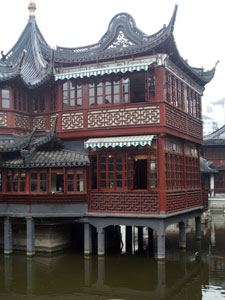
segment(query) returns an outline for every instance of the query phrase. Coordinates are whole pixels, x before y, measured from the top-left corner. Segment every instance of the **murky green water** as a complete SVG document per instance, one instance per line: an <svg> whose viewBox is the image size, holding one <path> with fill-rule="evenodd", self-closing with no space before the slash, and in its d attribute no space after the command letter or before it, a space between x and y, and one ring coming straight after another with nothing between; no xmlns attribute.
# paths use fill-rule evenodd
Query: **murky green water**
<svg viewBox="0 0 225 300"><path fill-rule="evenodd" d="M135 299L139 300L164 299L201 300L225 299L225 217L217 214L212 224L204 226L202 232L202 242L194 240L194 229L189 228L187 235L187 250L178 250L178 233L174 231L167 232L166 249L167 258L165 263L159 263L147 252L130 255L122 254L108 254L102 259L94 255L88 258L84 258L83 254L71 250L63 254L50 257L36 256L30 260L23 254L14 254L8 257L0 253L0 299L7 300L33 299L38 300L54 299L58 300L87 299L97 300L116 299Z"/></svg>

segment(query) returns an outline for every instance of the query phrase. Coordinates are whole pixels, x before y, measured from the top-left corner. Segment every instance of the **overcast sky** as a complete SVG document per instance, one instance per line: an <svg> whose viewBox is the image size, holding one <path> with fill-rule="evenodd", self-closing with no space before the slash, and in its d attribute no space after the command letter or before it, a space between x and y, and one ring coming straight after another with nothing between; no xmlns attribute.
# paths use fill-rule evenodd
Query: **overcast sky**
<svg viewBox="0 0 225 300"><path fill-rule="evenodd" d="M36 0L37 9L36 14L37 23L48 44L53 47L57 45L67 47L72 47L83 46L98 42L107 30L109 24L114 15L120 12L126 12L132 15L138 28L147 34L150 35L162 28L163 24L168 24L173 12L176 2L178 5L178 9L174 33L175 38L179 52L184 59L188 59L188 63L192 66L197 67L203 67L207 70L213 68L217 60L219 60L215 77L206 87L203 99L205 103L218 100L225 98L225 19L224 15L225 9L225 0L153 0L140 0L136 1L128 0L48 0ZM1 6L0 29L1 34L0 43L0 51L3 50L5 54L14 45L22 31L26 25L28 18L28 8L29 0L0 0Z"/></svg>

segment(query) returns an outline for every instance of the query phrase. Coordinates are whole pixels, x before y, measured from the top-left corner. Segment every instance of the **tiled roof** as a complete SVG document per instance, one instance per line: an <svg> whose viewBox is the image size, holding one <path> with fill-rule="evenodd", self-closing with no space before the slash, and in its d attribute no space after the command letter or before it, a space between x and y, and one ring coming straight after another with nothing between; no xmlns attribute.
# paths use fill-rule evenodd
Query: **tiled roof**
<svg viewBox="0 0 225 300"><path fill-rule="evenodd" d="M27 24L24 30L16 43L10 51L5 55L3 57L0 62L0 82L10 81L12 79L24 84L27 88L35 88L40 86L49 80L53 79L53 52L47 44L42 35L36 23L35 19L30 19ZM44 56L41 49L43 47L48 48L49 58L48 61Z"/></svg>
<svg viewBox="0 0 225 300"><path fill-rule="evenodd" d="M86 166L90 164L89 158L87 153L80 153L73 151L61 149L62 150L55 150L49 151L45 150L41 151L37 151L26 165L24 165L24 163L23 159L19 157L7 159L2 162L2 167L13 168L22 168L27 167L25 168L40 167L57 167L80 166Z"/></svg>
<svg viewBox="0 0 225 300"><path fill-rule="evenodd" d="M168 55L171 60L192 77L202 86L203 86L211 80L215 72L215 68L210 71L204 72L203 68L192 68L179 54L173 35L174 26L176 18L177 7L176 5L173 14L168 26L165 26L155 34L151 35L147 35L137 28L134 20L132 16L126 13L117 14L110 23L107 31L97 44L82 47L74 48L57 47L56 50L51 49L42 35L36 23L35 18L30 18L27 25L15 45L0 61L0 84L11 80L21 82L29 89L33 89L43 85L50 81L53 81L53 71L56 76L62 72L62 68L71 68L77 66L89 65L98 62L112 61L119 58L138 56L145 56L160 53L164 53Z"/></svg>

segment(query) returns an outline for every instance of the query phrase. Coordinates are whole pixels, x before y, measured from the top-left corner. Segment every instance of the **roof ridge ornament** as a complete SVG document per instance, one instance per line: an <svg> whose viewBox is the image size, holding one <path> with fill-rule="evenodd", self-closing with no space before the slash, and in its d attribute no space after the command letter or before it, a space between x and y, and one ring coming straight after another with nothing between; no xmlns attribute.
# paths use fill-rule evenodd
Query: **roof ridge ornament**
<svg viewBox="0 0 225 300"><path fill-rule="evenodd" d="M28 5L29 15L29 19L35 19L36 15L35 13L36 9L36 5L35 0L30 0L29 7Z"/></svg>

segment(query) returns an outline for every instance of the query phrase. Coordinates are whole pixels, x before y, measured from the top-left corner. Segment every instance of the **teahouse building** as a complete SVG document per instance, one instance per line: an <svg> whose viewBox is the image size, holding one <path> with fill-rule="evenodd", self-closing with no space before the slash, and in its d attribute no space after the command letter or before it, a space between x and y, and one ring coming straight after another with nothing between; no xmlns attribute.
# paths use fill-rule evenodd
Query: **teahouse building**
<svg viewBox="0 0 225 300"><path fill-rule="evenodd" d="M157 232L157 258L165 258L165 231L168 224L179 223L180 229L180 246L185 247L185 228L187 219L196 218L196 235L200 237L200 217L207 205L207 195L203 194L201 188L200 163L199 150L202 142L201 97L205 86L214 76L215 68L206 72L201 68L193 68L180 56L174 38L173 33L177 10L176 6L169 24L153 35L147 35L138 29L132 16L126 13L117 14L111 21L107 31L97 44L76 48L57 47L54 51L47 43L38 27L35 17L36 2L31 0L29 6L30 15L27 25L16 43L8 53L2 55L0 62L0 131L1 173L0 213L4 220L4 251L9 254L12 250L12 218L22 218L27 220L27 254L34 254L34 225L38 218L70 218L84 223L84 250L86 254L91 253L92 249L91 228L96 227L98 239L98 254L104 254L104 238L105 228L111 225L126 225L128 236L133 225L141 228L145 226Z"/></svg>

